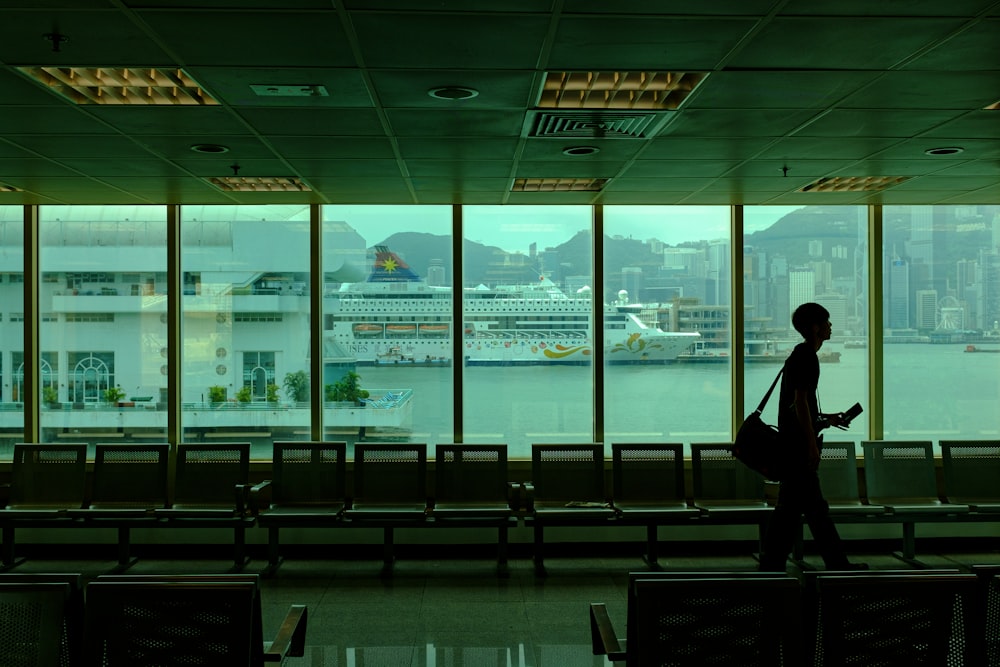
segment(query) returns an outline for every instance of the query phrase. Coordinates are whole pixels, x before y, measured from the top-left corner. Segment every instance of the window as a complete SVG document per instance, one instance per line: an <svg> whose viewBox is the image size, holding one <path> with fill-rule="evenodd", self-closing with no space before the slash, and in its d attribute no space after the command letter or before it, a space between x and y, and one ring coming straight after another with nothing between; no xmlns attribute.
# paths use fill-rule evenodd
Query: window
<svg viewBox="0 0 1000 667"><path fill-rule="evenodd" d="M585 206L477 206L464 209L464 397L465 442L508 443L510 456L528 458L533 443L586 443L594 440L593 391L593 301L592 238L592 208Z"/></svg>

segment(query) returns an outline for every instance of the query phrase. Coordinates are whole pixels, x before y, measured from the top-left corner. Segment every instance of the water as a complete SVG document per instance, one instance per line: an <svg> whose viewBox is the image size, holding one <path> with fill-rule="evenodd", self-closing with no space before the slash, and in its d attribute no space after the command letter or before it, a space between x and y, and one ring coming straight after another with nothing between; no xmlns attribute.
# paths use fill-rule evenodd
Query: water
<svg viewBox="0 0 1000 667"><path fill-rule="evenodd" d="M884 347L884 439L987 439L1000 437L1000 354L966 353L964 345L895 344ZM496 367L465 368L465 443L508 443L511 457L529 457L532 442L585 442L593 440L593 370L584 366ZM716 442L730 440L730 376L728 364L677 363L668 365L607 367L605 371L605 442ZM451 368L415 368L376 367L360 369L366 386L415 390L412 427L396 435L415 442L451 442ZM841 351L840 363L822 363L819 396L822 411L843 411L857 401L867 409L847 432L831 431L830 439L860 441L869 437L867 350L827 343L823 351ZM746 367L744 413L753 410L777 372L780 365L754 363ZM765 411L765 419L775 423L778 397L776 392Z"/></svg>

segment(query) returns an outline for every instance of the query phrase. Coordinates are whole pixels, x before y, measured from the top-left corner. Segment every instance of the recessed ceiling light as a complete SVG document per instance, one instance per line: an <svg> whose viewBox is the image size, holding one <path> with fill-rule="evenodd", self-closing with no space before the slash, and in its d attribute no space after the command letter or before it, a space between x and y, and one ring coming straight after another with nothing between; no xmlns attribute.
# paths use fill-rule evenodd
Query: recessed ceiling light
<svg viewBox="0 0 1000 667"><path fill-rule="evenodd" d="M479 95L478 91L470 88L455 86L447 86L445 87L435 88L428 91L428 95L434 98L439 99L452 101L470 99Z"/></svg>
<svg viewBox="0 0 1000 667"><path fill-rule="evenodd" d="M925 154L934 156L951 155L962 153L965 149L961 147L938 147L925 150Z"/></svg>
<svg viewBox="0 0 1000 667"><path fill-rule="evenodd" d="M799 192L856 192L879 191L897 185L910 177L885 177L827 177L821 178L800 188Z"/></svg>
<svg viewBox="0 0 1000 667"><path fill-rule="evenodd" d="M217 101L199 87L193 79L181 69L132 68L45 67L19 67L20 71L77 104L132 105L218 105Z"/></svg>
<svg viewBox="0 0 1000 667"><path fill-rule="evenodd" d="M547 72L538 106L543 108L675 110L683 101L708 74L701 72L641 71L637 72Z"/></svg>
<svg viewBox="0 0 1000 667"><path fill-rule="evenodd" d="M229 148L225 146L216 144L195 144L190 147L191 150L195 152L209 154L219 154L228 152Z"/></svg>
<svg viewBox="0 0 1000 667"><path fill-rule="evenodd" d="M511 192L541 192L586 191L600 191L606 184L609 179L603 178L520 178L513 181Z"/></svg>
<svg viewBox="0 0 1000 667"><path fill-rule="evenodd" d="M312 188L301 182L300 178L290 177L212 177L205 180L220 189L229 192L235 191L244 192L309 192Z"/></svg>
<svg viewBox="0 0 1000 667"><path fill-rule="evenodd" d="M581 156L592 155L601 152L599 148L592 146L575 146L562 149L563 154L570 156Z"/></svg>

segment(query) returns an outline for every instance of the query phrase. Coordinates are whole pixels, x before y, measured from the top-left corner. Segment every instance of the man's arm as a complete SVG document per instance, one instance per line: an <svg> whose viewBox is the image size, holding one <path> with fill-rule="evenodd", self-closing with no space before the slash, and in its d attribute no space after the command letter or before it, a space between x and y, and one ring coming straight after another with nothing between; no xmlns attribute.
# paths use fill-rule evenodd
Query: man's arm
<svg viewBox="0 0 1000 667"><path fill-rule="evenodd" d="M807 462L811 470L819 469L820 454L817 442L817 435L814 429L814 421L810 409L806 391L799 389L795 389L793 405L799 426L806 439L807 457Z"/></svg>

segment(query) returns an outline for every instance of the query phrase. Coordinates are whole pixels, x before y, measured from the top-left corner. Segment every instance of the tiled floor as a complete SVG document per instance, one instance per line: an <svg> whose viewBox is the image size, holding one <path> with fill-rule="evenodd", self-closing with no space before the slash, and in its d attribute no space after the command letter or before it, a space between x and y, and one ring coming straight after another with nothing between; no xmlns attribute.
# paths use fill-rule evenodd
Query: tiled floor
<svg viewBox="0 0 1000 667"><path fill-rule="evenodd" d="M507 578L497 576L494 562L487 557L399 559L391 576L382 576L378 560L331 560L289 558L275 576L262 579L265 637L273 635L290 604L306 604L309 610L306 657L288 660L289 666L332 667L565 667L606 665L604 658L592 656L587 604L605 601L613 618L624 630L626 573L647 568L637 557L588 557L581 546L578 554L547 558L547 576L537 577L529 558L512 558ZM721 554L715 549L708 555L695 553L661 562L665 569L730 571L756 569L750 554ZM224 561L142 559L130 571L134 573L223 573L230 565ZM109 571L113 562L32 559L17 569L24 572L79 571L90 577ZM983 563L1000 564L1000 551L921 555L929 567L958 567ZM888 555L854 555L877 569L906 569L906 565ZM259 572L266 563L253 560L245 572Z"/></svg>

